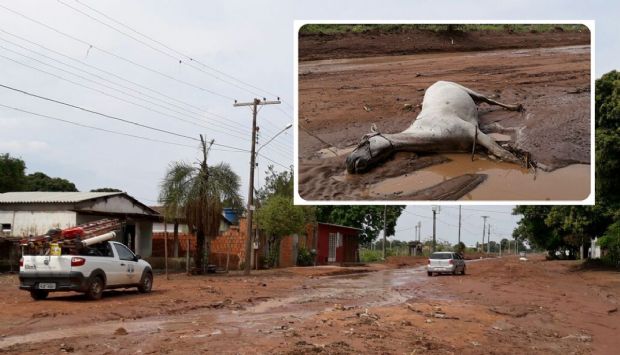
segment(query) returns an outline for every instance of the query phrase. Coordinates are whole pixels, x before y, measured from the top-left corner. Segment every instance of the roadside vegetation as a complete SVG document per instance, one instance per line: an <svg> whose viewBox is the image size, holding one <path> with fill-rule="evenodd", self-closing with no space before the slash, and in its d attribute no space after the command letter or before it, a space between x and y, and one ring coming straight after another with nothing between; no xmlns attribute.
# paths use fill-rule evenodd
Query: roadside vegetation
<svg viewBox="0 0 620 355"><path fill-rule="evenodd" d="M420 30L439 32L448 32L497 31L522 32L534 32L571 31L588 31L586 26L578 24L307 24L299 29L299 34L326 34L376 32L404 32Z"/></svg>
<svg viewBox="0 0 620 355"><path fill-rule="evenodd" d="M514 237L535 247L548 251L549 257L575 258L580 256L580 248L587 252L591 239L598 237L603 254L601 259L605 264L616 267L620 265L620 190L617 185L617 179L620 174L620 72L613 71L604 75L596 81L595 108L596 145L595 160L596 177L595 184L596 190L595 194L596 204L592 206L517 206L513 212L524 216L513 233Z"/></svg>

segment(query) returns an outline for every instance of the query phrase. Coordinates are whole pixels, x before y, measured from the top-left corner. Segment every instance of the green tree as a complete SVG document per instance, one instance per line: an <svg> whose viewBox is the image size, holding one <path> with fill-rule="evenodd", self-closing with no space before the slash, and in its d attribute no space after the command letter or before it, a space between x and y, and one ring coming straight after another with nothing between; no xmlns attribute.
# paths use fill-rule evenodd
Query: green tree
<svg viewBox="0 0 620 355"><path fill-rule="evenodd" d="M207 161L208 149L206 143L201 136L203 159L197 167L184 162L172 162L161 184L159 200L164 204L165 211L176 213L175 207L178 207L186 218L189 227L195 231L197 240L197 251L195 261L195 265L198 270L204 270L205 256L208 252L208 248L205 248L206 241L218 235L224 201L230 201L234 207L240 207L242 203L239 193L239 176L233 172L229 165L225 163L221 163L215 166L208 166Z"/></svg>
<svg viewBox="0 0 620 355"><path fill-rule="evenodd" d="M3 154L0 154L0 193L15 191L20 191L23 189L25 182L25 171L26 167L24 161L18 158L13 158L7 153Z"/></svg>
<svg viewBox="0 0 620 355"><path fill-rule="evenodd" d="M75 184L65 179L59 178L53 178L41 172L35 172L35 173L27 175L25 179L25 184L24 191L38 191L61 192L76 192L78 191Z"/></svg>
<svg viewBox="0 0 620 355"><path fill-rule="evenodd" d="M122 190L114 188L104 187L106 188L103 188L91 189L90 192L123 192Z"/></svg>
<svg viewBox="0 0 620 355"><path fill-rule="evenodd" d="M270 165L265 173L266 175L264 186L257 192L257 201L264 201L271 196L275 195L279 195L292 197L294 188L293 181L293 170L287 170L280 172L276 172L273 165Z"/></svg>
<svg viewBox="0 0 620 355"><path fill-rule="evenodd" d="M360 228L363 230L360 236L360 244L368 244L375 240L378 236L383 227L384 206L376 205L364 205L338 206L325 205L316 207L316 221L343 225ZM398 218L406 206L387 206L386 221L387 236L394 235L396 222Z"/></svg>
<svg viewBox="0 0 620 355"><path fill-rule="evenodd" d="M279 246L281 238L288 235L304 233L306 224L310 222L314 221L314 208L310 206L296 206L293 202L293 171L276 172L271 165L266 176L265 184L257 194L257 203L258 207L255 215L257 227L266 233L269 239L271 248L269 255L268 264L275 266L278 259Z"/></svg>

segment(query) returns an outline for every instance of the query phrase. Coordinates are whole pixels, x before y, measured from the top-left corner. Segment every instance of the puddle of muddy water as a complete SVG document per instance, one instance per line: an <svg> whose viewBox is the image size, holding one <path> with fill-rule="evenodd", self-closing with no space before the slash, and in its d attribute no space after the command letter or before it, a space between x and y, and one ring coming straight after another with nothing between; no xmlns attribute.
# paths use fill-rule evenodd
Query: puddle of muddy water
<svg viewBox="0 0 620 355"><path fill-rule="evenodd" d="M448 154L447 156L451 161L447 163L435 165L405 176L400 176L385 180L372 186L369 190L370 197L388 196L397 193L406 195L431 186L451 178L467 174L484 174L488 175L488 179L460 200L584 200L590 193L590 165L580 164L575 164L549 172L538 170L535 174L514 164L499 162L476 156L472 163L470 154Z"/></svg>

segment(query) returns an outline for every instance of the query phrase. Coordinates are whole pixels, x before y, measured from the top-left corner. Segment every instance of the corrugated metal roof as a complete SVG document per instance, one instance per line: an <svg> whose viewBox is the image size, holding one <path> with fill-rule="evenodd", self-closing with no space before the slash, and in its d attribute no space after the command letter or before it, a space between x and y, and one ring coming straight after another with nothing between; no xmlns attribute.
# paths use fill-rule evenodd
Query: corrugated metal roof
<svg viewBox="0 0 620 355"><path fill-rule="evenodd" d="M102 197L123 194L123 192L8 192L0 194L0 204L38 203L75 203Z"/></svg>

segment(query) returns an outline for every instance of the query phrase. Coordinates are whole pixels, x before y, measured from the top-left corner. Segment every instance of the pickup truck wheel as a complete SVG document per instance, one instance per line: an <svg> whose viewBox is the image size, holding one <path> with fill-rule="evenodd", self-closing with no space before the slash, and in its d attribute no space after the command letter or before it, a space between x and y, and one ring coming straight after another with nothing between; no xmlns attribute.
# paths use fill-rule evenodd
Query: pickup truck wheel
<svg viewBox="0 0 620 355"><path fill-rule="evenodd" d="M99 276L94 276L91 280L89 284L88 289L86 292L87 299L88 298L92 300L96 300L101 299L104 288L104 283L103 279Z"/></svg>
<svg viewBox="0 0 620 355"><path fill-rule="evenodd" d="M138 287L138 291L142 293L147 293L151 292L153 281L153 276L151 272L147 272L143 277L139 286Z"/></svg>
<svg viewBox="0 0 620 355"><path fill-rule="evenodd" d="M41 300L46 299L49 294L49 291L41 290L32 290L30 293L32 298L35 300Z"/></svg>
<svg viewBox="0 0 620 355"><path fill-rule="evenodd" d="M433 275L433 273L429 271L428 270L427 275L430 277L434 276Z"/></svg>

